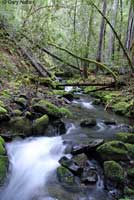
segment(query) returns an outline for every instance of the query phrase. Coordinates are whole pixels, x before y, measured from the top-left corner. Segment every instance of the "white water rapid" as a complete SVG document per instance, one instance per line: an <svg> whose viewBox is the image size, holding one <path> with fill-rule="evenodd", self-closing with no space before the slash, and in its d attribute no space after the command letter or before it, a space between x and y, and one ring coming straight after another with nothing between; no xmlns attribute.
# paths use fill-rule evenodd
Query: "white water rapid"
<svg viewBox="0 0 134 200"><path fill-rule="evenodd" d="M38 138L32 138L26 139L23 141L14 141L6 145L8 154L10 161L11 170L10 173L9 178L9 182L0 196L0 200L35 200L39 199L44 200L52 199L49 197L45 197L39 198L39 195L42 191L47 193L47 189L46 184L49 178L48 177L53 174L53 173L59 165L58 160L63 156L64 148L63 142L61 137L55 137L51 138L45 137L40 137Z"/></svg>

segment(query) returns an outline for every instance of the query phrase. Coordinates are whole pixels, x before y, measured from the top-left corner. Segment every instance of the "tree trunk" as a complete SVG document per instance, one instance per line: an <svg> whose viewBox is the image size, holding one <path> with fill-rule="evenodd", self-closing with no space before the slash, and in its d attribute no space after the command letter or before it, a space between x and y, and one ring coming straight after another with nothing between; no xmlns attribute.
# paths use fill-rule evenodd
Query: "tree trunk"
<svg viewBox="0 0 134 200"><path fill-rule="evenodd" d="M85 58L88 58L89 54L89 49L91 37L92 25L93 21L94 9L92 6L91 13L88 24L88 29L87 42L86 49ZM87 62L83 62L84 67L83 68L83 73L84 79L88 78L88 69L89 63Z"/></svg>
<svg viewBox="0 0 134 200"><path fill-rule="evenodd" d="M128 26L126 40L126 45L125 43L126 48L129 52L131 56L133 64L134 64L134 54L133 56L134 52L134 11L133 6L131 3L129 11Z"/></svg>
<svg viewBox="0 0 134 200"><path fill-rule="evenodd" d="M110 32L109 49L108 53L109 55L108 56L110 60L114 58L114 46L115 36L112 30ZM118 9L119 0L115 0L113 1L112 14L112 19L111 23L114 29L115 29L117 15Z"/></svg>
<svg viewBox="0 0 134 200"><path fill-rule="evenodd" d="M103 16L102 17L101 24L100 28L99 41L97 55L96 60L99 62L101 62L102 56L102 52L103 42L105 30L105 20ZM107 5L107 4L106 0L104 0L103 3L103 7L102 12L104 16L106 15ZM96 66L96 71L98 71L98 66Z"/></svg>

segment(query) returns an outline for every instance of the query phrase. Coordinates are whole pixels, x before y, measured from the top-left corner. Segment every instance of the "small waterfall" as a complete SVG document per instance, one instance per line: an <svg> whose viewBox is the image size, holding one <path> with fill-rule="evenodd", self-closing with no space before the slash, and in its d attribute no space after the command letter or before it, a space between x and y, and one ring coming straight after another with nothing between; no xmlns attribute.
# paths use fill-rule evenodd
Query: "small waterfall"
<svg viewBox="0 0 134 200"><path fill-rule="evenodd" d="M10 173L9 182L5 188L0 195L0 200L29 200L36 199L38 196L41 190L42 190L47 193L47 188L46 184L48 180L48 177L53 174L53 173L59 165L58 160L63 156L64 148L63 142L61 137L55 137L51 138L45 137L41 137L39 138L30 138L23 141L13 141L13 142L6 145L6 146L10 161L11 172ZM44 197L40 199L52 199L49 197Z"/></svg>
<svg viewBox="0 0 134 200"><path fill-rule="evenodd" d="M75 130L76 128L74 124L72 122L71 124L66 133L66 134L70 134L72 130Z"/></svg>
<svg viewBox="0 0 134 200"><path fill-rule="evenodd" d="M69 92L73 90L73 86L66 86L65 89L66 92Z"/></svg>

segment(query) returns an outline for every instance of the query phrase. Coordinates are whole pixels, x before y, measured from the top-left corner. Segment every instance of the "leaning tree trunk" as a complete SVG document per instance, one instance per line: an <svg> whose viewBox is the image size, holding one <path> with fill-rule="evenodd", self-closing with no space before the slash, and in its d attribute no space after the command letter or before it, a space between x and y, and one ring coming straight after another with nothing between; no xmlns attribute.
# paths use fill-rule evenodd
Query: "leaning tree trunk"
<svg viewBox="0 0 134 200"><path fill-rule="evenodd" d="M100 28L99 41L97 55L96 60L99 62L101 62L102 56L102 52L103 42L105 31L105 20L103 16L102 15L102 19ZM104 0L103 3L103 12L102 10L104 17L106 15L107 5L107 4L106 0ZM96 66L96 71L98 71L98 66Z"/></svg>
<svg viewBox="0 0 134 200"><path fill-rule="evenodd" d="M115 36L112 30L111 29L110 34L109 44L108 57L109 59L114 58L114 46ZM117 15L118 9L119 0L114 0L112 10L112 19L111 23L114 29L115 29Z"/></svg>

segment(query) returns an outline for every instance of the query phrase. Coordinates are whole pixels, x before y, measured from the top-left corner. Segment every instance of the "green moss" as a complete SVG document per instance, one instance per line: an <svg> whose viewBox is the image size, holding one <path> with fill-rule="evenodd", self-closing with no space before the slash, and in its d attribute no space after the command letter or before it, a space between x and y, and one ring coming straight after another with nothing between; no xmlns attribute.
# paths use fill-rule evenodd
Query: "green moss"
<svg viewBox="0 0 134 200"><path fill-rule="evenodd" d="M134 134L132 133L120 132L116 134L116 135L117 140L124 141L122 142L130 143L134 144Z"/></svg>
<svg viewBox="0 0 134 200"><path fill-rule="evenodd" d="M96 89L96 87L94 86L89 86L84 89L84 93L87 94Z"/></svg>
<svg viewBox="0 0 134 200"><path fill-rule="evenodd" d="M128 151L127 148L123 142L117 141L109 141L111 142L107 142L98 147L97 150L100 154L103 159L106 160L118 160L116 161L121 160L127 160L128 158L127 153L128 155Z"/></svg>
<svg viewBox="0 0 134 200"><path fill-rule="evenodd" d="M134 167L129 169L128 168L127 173L128 177L129 177L134 179Z"/></svg>
<svg viewBox="0 0 134 200"><path fill-rule="evenodd" d="M47 114L49 117L49 115L55 117L61 117L61 113L59 108L50 102L45 100L41 100L33 106L33 109L37 111L38 112L42 112L40 113Z"/></svg>
<svg viewBox="0 0 134 200"><path fill-rule="evenodd" d="M116 182L119 183L123 183L124 179L124 173L123 169L117 162L113 161L108 161L104 162L104 171L106 178Z"/></svg>
<svg viewBox="0 0 134 200"><path fill-rule="evenodd" d="M134 197L134 189L128 188L130 187L125 187L124 189L124 193L127 197L127 194L129 196L133 195Z"/></svg>
<svg viewBox="0 0 134 200"><path fill-rule="evenodd" d="M13 114L16 116L21 116L22 114L23 113L19 110L17 109L13 111Z"/></svg>
<svg viewBox="0 0 134 200"><path fill-rule="evenodd" d="M5 106L4 102L0 100L0 107L6 108L5 107Z"/></svg>
<svg viewBox="0 0 134 200"><path fill-rule="evenodd" d="M0 142L3 146L5 143L4 139L0 136Z"/></svg>
<svg viewBox="0 0 134 200"><path fill-rule="evenodd" d="M0 155L4 155L6 153L3 143L3 141L0 137ZM2 140L2 141L1 142L1 140Z"/></svg>
<svg viewBox="0 0 134 200"><path fill-rule="evenodd" d="M24 117L21 117L17 116L17 117L12 118L9 123L11 128L11 131L16 134L17 133L24 133L28 134L26 133L30 134L31 132L32 126L30 121Z"/></svg>
<svg viewBox="0 0 134 200"><path fill-rule="evenodd" d="M35 120L33 127L33 131L36 133L40 134L44 132L44 129L48 126L49 120L48 116L47 115L43 115L43 116Z"/></svg>
<svg viewBox="0 0 134 200"><path fill-rule="evenodd" d="M128 111L130 104L124 101L123 102L119 101L121 102L118 102L113 105L113 109L116 113L121 114L126 114Z"/></svg>
<svg viewBox="0 0 134 200"><path fill-rule="evenodd" d="M4 108L0 106L0 115L2 115L7 114L7 110Z"/></svg>
<svg viewBox="0 0 134 200"><path fill-rule="evenodd" d="M8 160L6 156L0 156L0 184L2 184L6 175L7 172Z"/></svg>
<svg viewBox="0 0 134 200"><path fill-rule="evenodd" d="M66 168L61 166L57 168L57 175L59 179L60 182L68 184L68 185L71 184L71 185L74 184L74 178L73 174Z"/></svg>
<svg viewBox="0 0 134 200"><path fill-rule="evenodd" d="M134 144L130 144L126 143L125 145L128 151L128 156L132 159L134 159Z"/></svg>
<svg viewBox="0 0 134 200"><path fill-rule="evenodd" d="M27 104L27 100L25 98L21 97L18 98L14 101L19 105L23 107L25 107Z"/></svg>
<svg viewBox="0 0 134 200"><path fill-rule="evenodd" d="M70 117L72 116L71 110L70 112L69 109L62 107L60 109L60 113L63 115L61 116Z"/></svg>

